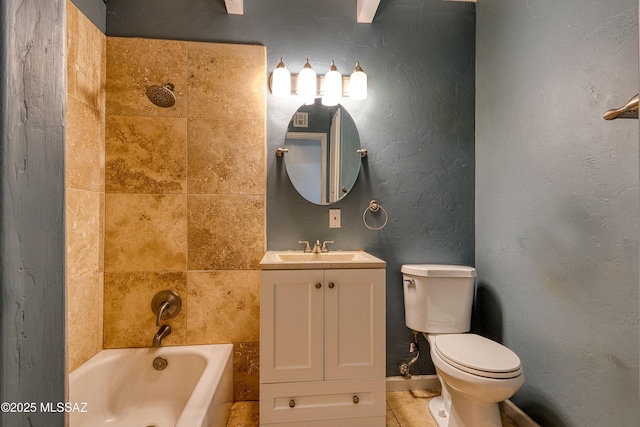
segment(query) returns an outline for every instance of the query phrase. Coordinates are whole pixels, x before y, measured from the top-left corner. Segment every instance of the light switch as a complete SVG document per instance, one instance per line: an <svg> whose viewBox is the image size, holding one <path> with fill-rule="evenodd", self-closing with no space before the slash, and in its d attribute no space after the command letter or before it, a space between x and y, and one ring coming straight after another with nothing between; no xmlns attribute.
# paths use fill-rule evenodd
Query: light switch
<svg viewBox="0 0 640 427"><path fill-rule="evenodd" d="M340 209L329 209L329 228L341 228L341 213Z"/></svg>

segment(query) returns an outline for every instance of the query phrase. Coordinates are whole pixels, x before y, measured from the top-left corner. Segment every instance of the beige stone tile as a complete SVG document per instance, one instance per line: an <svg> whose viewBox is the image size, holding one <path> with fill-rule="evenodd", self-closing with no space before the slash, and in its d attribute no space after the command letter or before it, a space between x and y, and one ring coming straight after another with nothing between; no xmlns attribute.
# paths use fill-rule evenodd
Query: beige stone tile
<svg viewBox="0 0 640 427"><path fill-rule="evenodd" d="M226 427L258 427L259 423L259 403L256 401L247 401L243 402L235 402L232 406L229 419Z"/></svg>
<svg viewBox="0 0 640 427"><path fill-rule="evenodd" d="M395 416L388 402L386 402L386 427L400 427L400 425L395 417Z"/></svg>
<svg viewBox="0 0 640 427"><path fill-rule="evenodd" d="M100 193L71 189L66 190L66 270L68 278L74 278L90 276L96 276L100 271L101 217L100 213L101 199Z"/></svg>
<svg viewBox="0 0 640 427"><path fill-rule="evenodd" d="M259 342L245 342L241 343L234 343L234 401L254 401L259 399Z"/></svg>
<svg viewBox="0 0 640 427"><path fill-rule="evenodd" d="M188 83L189 109L188 114L190 118L222 118L238 120L258 119L264 121L267 85L266 80L266 50L265 46L209 43L188 43L188 68L189 78Z"/></svg>
<svg viewBox="0 0 640 427"><path fill-rule="evenodd" d="M105 268L104 260L105 248L105 194L100 192L100 206L99 215L100 217L99 228L100 226L99 233L100 238L99 243L99 271L104 274Z"/></svg>
<svg viewBox="0 0 640 427"><path fill-rule="evenodd" d="M73 96L77 96L77 75L75 70L78 54L79 23L78 22L80 13L78 9L70 0L66 0L66 24L67 70L67 93Z"/></svg>
<svg viewBox="0 0 640 427"><path fill-rule="evenodd" d="M189 344L254 342L259 341L259 309L260 271L236 271L188 272L188 335L187 340Z"/></svg>
<svg viewBox="0 0 640 427"><path fill-rule="evenodd" d="M73 97L68 96L67 103L65 150L65 159L66 187L97 192L104 191L104 115Z"/></svg>
<svg viewBox="0 0 640 427"><path fill-rule="evenodd" d="M187 211L186 206L187 196L179 194L153 195L123 194L106 194L105 223L105 271L110 272L141 271L182 271L186 270Z"/></svg>
<svg viewBox="0 0 640 427"><path fill-rule="evenodd" d="M188 150L189 180L188 178L189 193L214 194L266 194L265 139L265 132L264 121L256 120L244 120L239 123L230 120L208 119L189 119L188 128L189 139Z"/></svg>
<svg viewBox="0 0 640 427"><path fill-rule="evenodd" d="M107 37L107 114L112 115L158 116L165 117L186 117L187 69L186 65L187 55L187 42L151 39ZM170 108L157 107L149 101L145 94L146 88L153 85L163 85L169 82L175 86L176 104Z"/></svg>
<svg viewBox="0 0 640 427"><path fill-rule="evenodd" d="M105 84L106 36L72 4L68 0L67 5L67 87L68 93L87 105L99 111L104 111L105 97Z"/></svg>
<svg viewBox="0 0 640 427"><path fill-rule="evenodd" d="M502 427L518 427L518 423L517 425L512 419L508 417L505 413L501 412L500 416L501 414Z"/></svg>
<svg viewBox="0 0 640 427"><path fill-rule="evenodd" d="M133 347L151 347L154 336L158 329L155 316L151 309L151 302L156 293L166 289L172 290L180 296L183 304L181 312L174 318L163 321L163 324L168 324L172 330L171 334L163 340L163 345L186 345L186 272L138 272L136 273L105 273L104 298L104 348Z"/></svg>
<svg viewBox="0 0 640 427"><path fill-rule="evenodd" d="M439 390L416 390L412 391L388 392L386 394L388 404L392 411L397 421L401 427L437 427L430 415L428 411L428 404L431 398L439 395Z"/></svg>
<svg viewBox="0 0 640 427"><path fill-rule="evenodd" d="M265 196L245 195L188 195L188 270L234 270L257 269L260 260L264 254L265 246Z"/></svg>
<svg viewBox="0 0 640 427"><path fill-rule="evenodd" d="M186 193L186 162L187 124L185 118L162 117L164 118L150 117L110 116L106 118L106 193Z"/></svg>
<svg viewBox="0 0 640 427"><path fill-rule="evenodd" d="M103 287L104 275L96 273L83 276L68 276L66 291L67 306L66 313L67 350L68 370L72 371L103 349Z"/></svg>

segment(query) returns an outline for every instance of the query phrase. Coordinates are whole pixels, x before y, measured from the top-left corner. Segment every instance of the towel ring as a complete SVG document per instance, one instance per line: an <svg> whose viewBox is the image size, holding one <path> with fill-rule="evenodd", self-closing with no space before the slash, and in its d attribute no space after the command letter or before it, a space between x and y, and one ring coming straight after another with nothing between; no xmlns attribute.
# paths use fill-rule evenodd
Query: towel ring
<svg viewBox="0 0 640 427"><path fill-rule="evenodd" d="M385 227L388 221L388 213L377 200L371 200L366 208L363 213L363 222L368 229L373 230L379 230ZM381 209L385 216L384 222L381 226L377 227L373 227L368 224L366 220L366 215L368 211L375 213L379 211Z"/></svg>

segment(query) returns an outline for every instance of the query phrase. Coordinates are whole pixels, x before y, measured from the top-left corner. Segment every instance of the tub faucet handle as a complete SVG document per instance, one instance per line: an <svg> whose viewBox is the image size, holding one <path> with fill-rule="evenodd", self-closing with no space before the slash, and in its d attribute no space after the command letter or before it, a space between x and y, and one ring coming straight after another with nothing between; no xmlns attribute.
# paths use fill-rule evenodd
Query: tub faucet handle
<svg viewBox="0 0 640 427"><path fill-rule="evenodd" d="M159 327L164 313L169 307L170 306L170 302L166 301L161 304L161 305L158 310L156 322L156 326Z"/></svg>
<svg viewBox="0 0 640 427"><path fill-rule="evenodd" d="M151 305L152 312L156 315L156 326L160 326L161 321L164 320L173 318L181 311L181 299L176 292L169 290L163 290L154 296Z"/></svg>

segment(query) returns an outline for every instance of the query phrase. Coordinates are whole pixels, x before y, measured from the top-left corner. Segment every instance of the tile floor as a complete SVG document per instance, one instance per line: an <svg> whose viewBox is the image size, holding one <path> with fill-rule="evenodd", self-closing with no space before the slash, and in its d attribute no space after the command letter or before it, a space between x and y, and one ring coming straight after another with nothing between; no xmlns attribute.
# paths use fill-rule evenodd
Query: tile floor
<svg viewBox="0 0 640 427"><path fill-rule="evenodd" d="M428 412L428 403L431 398L439 395L439 390L417 390L413 391L386 392L387 401L386 422L386 427L437 427ZM257 401L249 401L247 402L236 402L233 406L227 427L251 427L258 426L259 422L259 410ZM502 419L503 427L519 427L514 422L502 413Z"/></svg>

